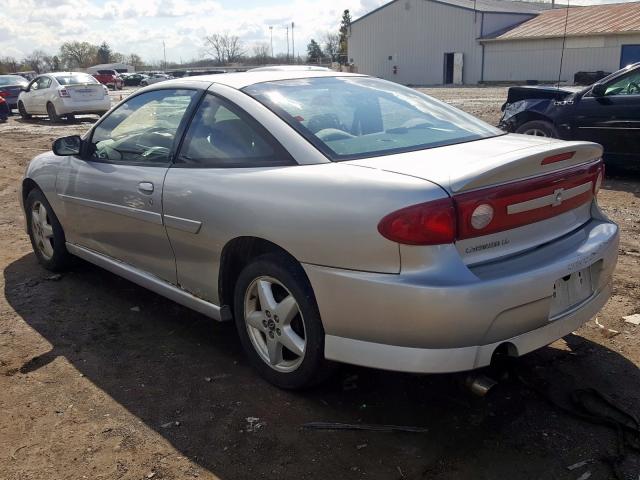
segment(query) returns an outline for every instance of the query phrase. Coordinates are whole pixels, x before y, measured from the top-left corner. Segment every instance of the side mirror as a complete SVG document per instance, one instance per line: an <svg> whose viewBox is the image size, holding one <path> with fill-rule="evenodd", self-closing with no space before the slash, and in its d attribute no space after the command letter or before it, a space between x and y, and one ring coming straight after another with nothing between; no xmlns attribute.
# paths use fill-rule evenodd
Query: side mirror
<svg viewBox="0 0 640 480"><path fill-rule="evenodd" d="M55 140L52 146L52 150L54 154L60 156L79 155L81 150L82 141L80 136L76 135L71 136L59 138Z"/></svg>
<svg viewBox="0 0 640 480"><path fill-rule="evenodd" d="M605 84L599 83L595 83L597 84L594 84L591 90L592 95L596 97L600 97L605 96L607 88Z"/></svg>

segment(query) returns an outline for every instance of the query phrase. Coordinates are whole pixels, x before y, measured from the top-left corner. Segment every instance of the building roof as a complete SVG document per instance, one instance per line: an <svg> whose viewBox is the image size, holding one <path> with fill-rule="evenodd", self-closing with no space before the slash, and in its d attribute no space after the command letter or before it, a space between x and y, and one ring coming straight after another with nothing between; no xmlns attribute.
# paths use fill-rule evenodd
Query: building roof
<svg viewBox="0 0 640 480"><path fill-rule="evenodd" d="M484 38L494 40L509 40L564 37L566 23L566 36L581 36L611 34L622 34L640 32L640 2L632 2L624 3L553 9L544 11L535 17L505 31L496 32Z"/></svg>
<svg viewBox="0 0 640 480"><path fill-rule="evenodd" d="M489 13L507 13L536 14L543 10L551 8L551 3L541 3L526 1L498 0L430 0L430 1L468 10ZM391 0L391 1L377 8L353 21L352 24L356 23L365 18L387 7L399 0Z"/></svg>

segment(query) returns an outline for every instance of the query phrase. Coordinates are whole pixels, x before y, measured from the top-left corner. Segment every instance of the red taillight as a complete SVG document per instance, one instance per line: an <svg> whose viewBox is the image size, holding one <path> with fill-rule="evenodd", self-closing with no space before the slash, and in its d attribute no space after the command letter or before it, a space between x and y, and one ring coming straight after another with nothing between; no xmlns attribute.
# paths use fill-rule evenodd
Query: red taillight
<svg viewBox="0 0 640 480"><path fill-rule="evenodd" d="M589 201L593 198L598 175L602 172L602 161L526 180L455 195L454 198L458 215L458 239L472 238L515 228L541 221L571 210ZM489 205L493 210L493 218L482 228L474 228L472 215L480 205Z"/></svg>
<svg viewBox="0 0 640 480"><path fill-rule="evenodd" d="M450 198L446 198L401 209L384 217L378 225L378 230L385 238L402 244L419 245L433 245L451 243L455 240L456 232L456 217L453 202Z"/></svg>
<svg viewBox="0 0 640 480"><path fill-rule="evenodd" d="M70 97L69 91L64 88L60 88L58 91L60 97L64 97L66 98Z"/></svg>
<svg viewBox="0 0 640 480"><path fill-rule="evenodd" d="M604 173L602 161L530 179L458 194L448 198L411 206L392 213L383 218L378 225L379 232L388 239L402 244L417 245L431 245L451 243L458 240L482 236L519 227L541 221L558 215L591 201L598 192Z"/></svg>
<svg viewBox="0 0 640 480"><path fill-rule="evenodd" d="M10 93L5 91L0 90L0 97L6 98L7 97L11 94Z"/></svg>

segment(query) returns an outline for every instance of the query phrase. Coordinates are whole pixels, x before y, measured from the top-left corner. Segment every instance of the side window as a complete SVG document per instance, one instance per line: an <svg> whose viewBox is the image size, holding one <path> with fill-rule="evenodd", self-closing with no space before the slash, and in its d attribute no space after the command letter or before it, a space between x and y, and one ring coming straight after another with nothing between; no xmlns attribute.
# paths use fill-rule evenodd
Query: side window
<svg viewBox="0 0 640 480"><path fill-rule="evenodd" d="M51 84L51 79L48 77L41 77L38 81L38 90L48 88Z"/></svg>
<svg viewBox="0 0 640 480"><path fill-rule="evenodd" d="M640 95L640 70L637 70L629 74L612 83L607 85L606 96L629 95Z"/></svg>
<svg viewBox="0 0 640 480"><path fill-rule="evenodd" d="M209 93L197 110L189 128L178 159L179 163L195 167L213 168L228 167L252 167L286 165L291 165L295 163L291 157L261 125L247 114L231 104Z"/></svg>
<svg viewBox="0 0 640 480"><path fill-rule="evenodd" d="M157 90L136 96L127 101L115 110L95 128L91 141L92 159L116 163L136 163L165 164L169 162L176 134L187 110L198 95L198 91L188 90Z"/></svg>
<svg viewBox="0 0 640 480"><path fill-rule="evenodd" d="M39 82L40 78L36 78L30 83L28 88L30 92L31 91L35 91L38 90L39 86Z"/></svg>

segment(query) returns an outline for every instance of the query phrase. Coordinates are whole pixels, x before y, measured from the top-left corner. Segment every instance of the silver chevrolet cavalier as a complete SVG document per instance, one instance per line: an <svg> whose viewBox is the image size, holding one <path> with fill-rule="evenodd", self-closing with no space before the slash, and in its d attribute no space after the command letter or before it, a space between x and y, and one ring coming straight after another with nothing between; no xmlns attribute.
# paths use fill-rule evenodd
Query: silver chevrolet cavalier
<svg viewBox="0 0 640 480"><path fill-rule="evenodd" d="M139 90L106 113L85 135L57 139L52 152L39 155L29 165L20 189L28 230L38 261L49 270L63 270L75 255L217 320L233 320L251 364L268 380L283 388L299 388L319 382L340 362L398 371L427 373L471 370L488 365L497 350L518 357L569 334L595 315L609 298L618 248L618 227L604 216L595 201L604 176L600 145L507 134L463 112L409 88L367 76L317 71L267 71L216 75L168 81Z"/></svg>

